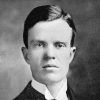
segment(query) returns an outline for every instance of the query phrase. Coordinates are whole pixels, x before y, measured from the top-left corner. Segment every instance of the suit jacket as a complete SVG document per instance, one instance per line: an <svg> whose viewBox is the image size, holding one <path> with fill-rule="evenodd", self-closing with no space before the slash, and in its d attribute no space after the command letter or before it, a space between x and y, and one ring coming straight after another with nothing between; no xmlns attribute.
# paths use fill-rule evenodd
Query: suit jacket
<svg viewBox="0 0 100 100"><path fill-rule="evenodd" d="M32 81L30 81L23 91L14 99L12 100L45 100L45 99L44 95L39 92L32 87L31 84ZM66 96L68 96L69 100L77 100L75 98L75 94L74 96L72 89L68 87L68 90L66 92Z"/></svg>

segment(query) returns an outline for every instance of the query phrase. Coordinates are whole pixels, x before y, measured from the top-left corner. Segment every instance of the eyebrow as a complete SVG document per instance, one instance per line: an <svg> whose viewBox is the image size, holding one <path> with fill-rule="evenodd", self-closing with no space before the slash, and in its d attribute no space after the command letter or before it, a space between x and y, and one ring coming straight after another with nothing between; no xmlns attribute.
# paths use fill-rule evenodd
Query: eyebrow
<svg viewBox="0 0 100 100"><path fill-rule="evenodd" d="M38 43L36 42L41 43L47 44L47 42L43 40L31 40L30 44L34 43ZM61 43L67 45L68 43L69 42L61 41L58 40L53 42L54 44L57 43Z"/></svg>
<svg viewBox="0 0 100 100"><path fill-rule="evenodd" d="M55 43L62 43L67 44L67 42L63 41L55 41Z"/></svg>
<svg viewBox="0 0 100 100"><path fill-rule="evenodd" d="M32 41L29 43L40 42L46 43L46 41L42 40L31 40ZM58 43L60 42L61 43L68 43L64 41L60 41L58 40L53 42L55 43L59 42Z"/></svg>
<svg viewBox="0 0 100 100"><path fill-rule="evenodd" d="M39 42L40 43L47 43L45 41L41 40L32 40L31 39L30 44Z"/></svg>

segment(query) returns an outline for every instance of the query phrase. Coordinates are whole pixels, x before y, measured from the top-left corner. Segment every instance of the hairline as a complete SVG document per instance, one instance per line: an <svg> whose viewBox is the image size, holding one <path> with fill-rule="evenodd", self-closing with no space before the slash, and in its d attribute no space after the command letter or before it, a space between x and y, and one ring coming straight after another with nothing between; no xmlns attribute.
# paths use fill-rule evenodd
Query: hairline
<svg viewBox="0 0 100 100"><path fill-rule="evenodd" d="M46 19L43 18L43 19L38 20L34 22L33 23L31 26L28 26L28 23L31 23L27 21L32 21L28 19L25 20L24 27L24 33L23 31L24 36L24 38L23 36L25 46L28 48L28 38L29 30L37 24L37 23L42 22L51 22L58 19L62 18L62 20L64 20L69 26L72 30L72 34L70 44L72 47L74 44L74 39L76 31L76 30L73 20L70 15L71 14L65 13L60 7L60 11L56 11L60 13L57 15L58 16L52 17L53 15L52 16L52 12L49 11L50 14L51 12L51 14L47 16L50 16ZM52 11L54 9L56 8L52 8L55 6L49 5L50 8L48 8ZM35 16L31 14L32 15L28 15L27 19L28 17L32 18L32 16ZM58 7L56 10L59 9ZM38 8L37 6L36 10ZM53 13L56 14L58 13ZM56 5L55 7L57 7Z"/></svg>
<svg viewBox="0 0 100 100"><path fill-rule="evenodd" d="M52 20L47 20L49 19L45 20L36 22L32 27L28 28L28 32L27 30L28 33L27 33L29 37L29 30L33 28L34 26L35 28L35 25L40 23L43 22L43 23L47 22L51 22L61 19L66 22L71 29L72 29L71 32L71 34L70 45L72 48L73 46L74 45L71 46L71 43L72 37L74 33L74 31L72 27L70 27L70 26L66 20L65 20L63 16L60 17ZM25 48L28 48L28 36L27 39L27 47ZM26 46L26 45L25 44L25 46Z"/></svg>

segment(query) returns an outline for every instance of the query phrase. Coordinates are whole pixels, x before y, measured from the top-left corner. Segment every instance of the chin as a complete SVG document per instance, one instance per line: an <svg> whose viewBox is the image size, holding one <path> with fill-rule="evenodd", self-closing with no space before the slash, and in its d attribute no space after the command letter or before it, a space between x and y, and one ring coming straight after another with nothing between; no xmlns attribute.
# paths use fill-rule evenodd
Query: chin
<svg viewBox="0 0 100 100"><path fill-rule="evenodd" d="M63 78L53 77L47 77L49 78L45 78L40 81L40 83L47 85L49 85L50 83L50 85L54 83L56 83L60 82Z"/></svg>
<svg viewBox="0 0 100 100"><path fill-rule="evenodd" d="M36 73L33 77L36 81L45 85L50 84L56 83L62 81L64 78L64 74L63 76L60 74L50 74L40 75L36 75Z"/></svg>

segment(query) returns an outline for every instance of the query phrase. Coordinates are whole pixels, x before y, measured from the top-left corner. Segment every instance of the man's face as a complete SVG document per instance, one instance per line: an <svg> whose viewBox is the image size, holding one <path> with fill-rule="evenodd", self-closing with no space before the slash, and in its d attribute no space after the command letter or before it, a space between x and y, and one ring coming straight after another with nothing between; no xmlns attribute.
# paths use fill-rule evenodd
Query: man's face
<svg viewBox="0 0 100 100"><path fill-rule="evenodd" d="M24 48L23 53L26 61L30 66L32 72L33 78L39 82L44 84L48 84L54 82L58 82L65 78L67 74L69 67L69 65L72 60L74 55L74 51L75 47L70 47L70 43L72 34L72 30L69 26L65 21L61 19L57 19L57 20L49 22L40 22L38 23L33 27L29 30L28 37L28 49L26 48Z"/></svg>

